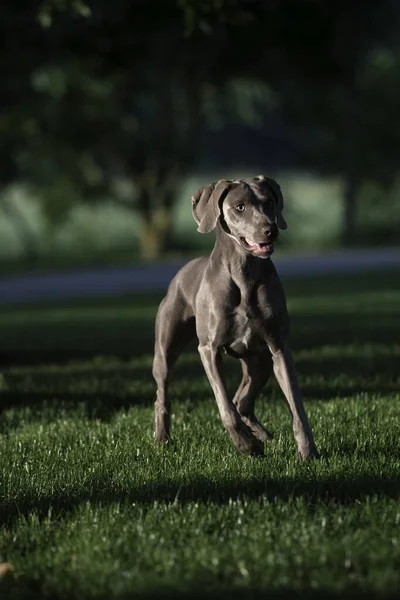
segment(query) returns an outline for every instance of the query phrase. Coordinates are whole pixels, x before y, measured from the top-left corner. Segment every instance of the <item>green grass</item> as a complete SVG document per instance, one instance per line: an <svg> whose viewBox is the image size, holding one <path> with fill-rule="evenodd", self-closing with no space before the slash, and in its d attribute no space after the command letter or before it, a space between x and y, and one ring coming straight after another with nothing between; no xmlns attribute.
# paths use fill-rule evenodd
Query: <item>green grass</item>
<svg viewBox="0 0 400 600"><path fill-rule="evenodd" d="M152 442L152 406L155 388L151 376L152 328L158 297L149 295L94 302L87 301L2 309L0 318L1 398L0 560L13 563L15 574L0 581L0 598L95 598L174 597L279 598L370 597L395 598L400 584L400 444L399 440L400 360L400 271L375 275L292 280L285 283L292 319L292 341L303 394L322 459L312 464L298 461L288 414L277 385L271 380L258 401L258 416L275 435L263 459L251 460L238 454L224 431L198 357L192 350L183 356L177 366L171 390L173 401L173 445L161 448ZM232 390L238 382L237 364L232 360L227 367Z"/></svg>

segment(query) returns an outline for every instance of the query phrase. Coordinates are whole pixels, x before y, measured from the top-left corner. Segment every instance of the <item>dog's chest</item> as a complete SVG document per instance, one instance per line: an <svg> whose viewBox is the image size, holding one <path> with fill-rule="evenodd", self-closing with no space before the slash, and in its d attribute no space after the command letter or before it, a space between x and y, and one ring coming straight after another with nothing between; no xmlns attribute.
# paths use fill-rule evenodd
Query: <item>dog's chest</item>
<svg viewBox="0 0 400 600"><path fill-rule="evenodd" d="M261 318L248 317L240 312L234 315L231 326L229 338L229 342L225 346L226 351L230 354L236 357L241 357L261 351L265 346L265 327Z"/></svg>
<svg viewBox="0 0 400 600"><path fill-rule="evenodd" d="M224 327L223 346L228 354L239 358L258 353L266 349L267 343L267 338L274 312L268 298L266 287L255 281L254 285L243 286L243 289L236 287L232 287L229 297L229 302L226 306L227 316Z"/></svg>

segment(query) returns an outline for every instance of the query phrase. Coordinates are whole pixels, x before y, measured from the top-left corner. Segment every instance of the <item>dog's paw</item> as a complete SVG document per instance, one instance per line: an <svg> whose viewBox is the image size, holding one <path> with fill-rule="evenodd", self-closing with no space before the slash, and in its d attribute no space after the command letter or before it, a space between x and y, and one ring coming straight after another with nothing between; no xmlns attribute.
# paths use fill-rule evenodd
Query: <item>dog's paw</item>
<svg viewBox="0 0 400 600"><path fill-rule="evenodd" d="M265 442L271 441L273 439L273 435L267 430L263 427L256 417L242 417L242 419L252 432L260 441Z"/></svg>
<svg viewBox="0 0 400 600"><path fill-rule="evenodd" d="M264 445L261 440L257 439L248 426L243 422L239 422L236 426L229 431L230 436L235 446L242 454L253 457L259 457L264 455Z"/></svg>
<svg viewBox="0 0 400 600"><path fill-rule="evenodd" d="M156 443L171 443L170 437L165 430L159 430L154 432L154 439Z"/></svg>
<svg viewBox="0 0 400 600"><path fill-rule="evenodd" d="M299 448L298 454L300 458L300 459L308 461L313 460L319 459L321 457L320 454L315 446L309 447L311 446L306 446L308 447Z"/></svg>

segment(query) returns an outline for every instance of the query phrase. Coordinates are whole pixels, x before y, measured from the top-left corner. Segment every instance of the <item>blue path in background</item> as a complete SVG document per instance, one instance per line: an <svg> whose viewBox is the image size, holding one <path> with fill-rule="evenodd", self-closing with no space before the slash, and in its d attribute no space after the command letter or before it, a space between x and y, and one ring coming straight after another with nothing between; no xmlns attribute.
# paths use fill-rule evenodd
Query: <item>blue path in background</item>
<svg viewBox="0 0 400 600"><path fill-rule="evenodd" d="M185 261L144 266L106 267L69 272L22 275L0 279L0 304L14 304L51 299L116 296L125 293L141 291L162 291L166 289L170 281ZM284 278L302 275L309 275L343 273L353 273L371 270L400 268L400 248L390 249L360 250L333 252L329 254L279 257L279 251L274 256L274 262L280 275Z"/></svg>

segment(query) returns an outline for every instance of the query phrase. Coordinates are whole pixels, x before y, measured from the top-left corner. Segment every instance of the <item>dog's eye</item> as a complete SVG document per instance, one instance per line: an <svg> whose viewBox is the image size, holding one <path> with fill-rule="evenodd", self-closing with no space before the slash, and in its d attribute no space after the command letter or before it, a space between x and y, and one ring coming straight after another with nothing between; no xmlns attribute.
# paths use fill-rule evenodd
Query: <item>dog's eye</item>
<svg viewBox="0 0 400 600"><path fill-rule="evenodd" d="M272 208L273 206L273 202L272 200L268 200L266 201L266 205L268 208Z"/></svg>
<svg viewBox="0 0 400 600"><path fill-rule="evenodd" d="M245 208L244 204L239 204L235 207L237 211L242 212L246 209Z"/></svg>

